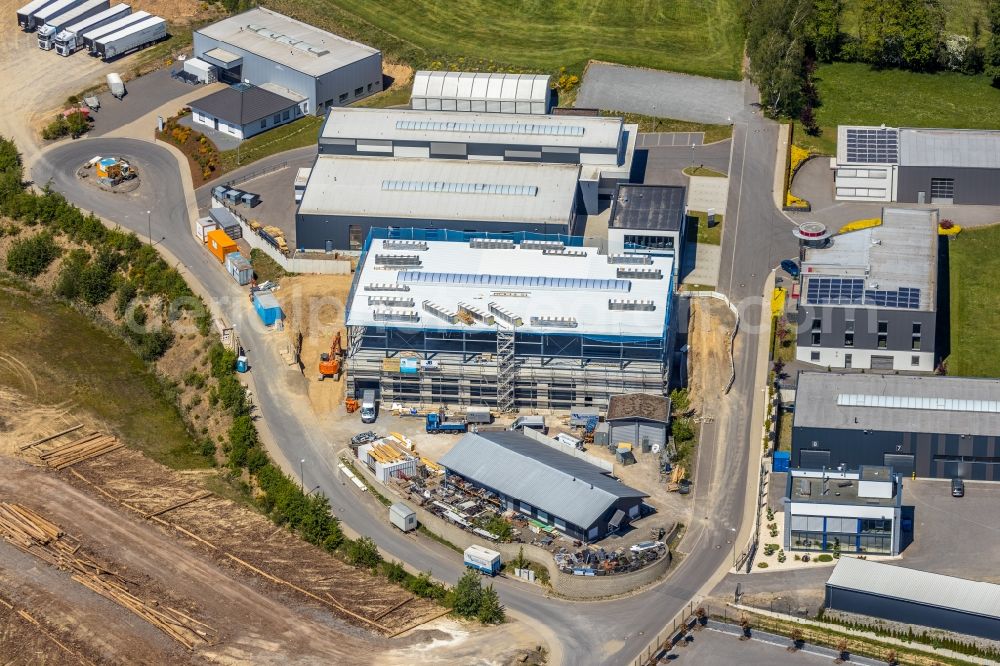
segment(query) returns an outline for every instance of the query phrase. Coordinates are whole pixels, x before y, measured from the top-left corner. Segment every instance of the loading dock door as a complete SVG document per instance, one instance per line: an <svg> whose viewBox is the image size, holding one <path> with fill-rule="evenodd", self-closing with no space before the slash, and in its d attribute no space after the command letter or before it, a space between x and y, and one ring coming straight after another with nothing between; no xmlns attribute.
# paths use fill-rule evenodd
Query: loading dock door
<svg viewBox="0 0 1000 666"><path fill-rule="evenodd" d="M871 369L876 370L893 370L893 356L871 356Z"/></svg>
<svg viewBox="0 0 1000 666"><path fill-rule="evenodd" d="M911 454L884 454L883 464L892 468L894 473L900 474L906 477L913 475L915 467L914 456Z"/></svg>
<svg viewBox="0 0 1000 666"><path fill-rule="evenodd" d="M824 467L830 468L830 450L802 450L800 452L799 467L806 469L821 469Z"/></svg>

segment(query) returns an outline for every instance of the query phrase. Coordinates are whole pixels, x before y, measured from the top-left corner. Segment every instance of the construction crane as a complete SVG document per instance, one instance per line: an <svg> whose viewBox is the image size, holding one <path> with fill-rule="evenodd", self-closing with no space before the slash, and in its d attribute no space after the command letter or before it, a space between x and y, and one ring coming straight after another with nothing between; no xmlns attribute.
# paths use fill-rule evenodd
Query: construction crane
<svg viewBox="0 0 1000 666"><path fill-rule="evenodd" d="M342 345L342 339L340 331L332 338L330 353L321 353L318 367L319 371L319 382L329 376L335 380L339 380L341 373L344 353Z"/></svg>

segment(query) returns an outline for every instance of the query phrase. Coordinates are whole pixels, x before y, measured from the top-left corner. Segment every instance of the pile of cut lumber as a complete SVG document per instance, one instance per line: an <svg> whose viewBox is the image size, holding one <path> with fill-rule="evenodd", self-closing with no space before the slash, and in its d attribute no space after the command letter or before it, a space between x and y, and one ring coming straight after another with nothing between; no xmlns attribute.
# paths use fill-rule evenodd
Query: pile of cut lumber
<svg viewBox="0 0 1000 666"><path fill-rule="evenodd" d="M6 503L0 503L0 529L6 537L17 545L27 548L36 544L47 545L59 539L63 534L59 527L28 508L16 504Z"/></svg>
<svg viewBox="0 0 1000 666"><path fill-rule="evenodd" d="M48 449L39 453L41 460L49 467L60 470L85 460L99 456L121 448L124 445L113 436L95 432L76 440Z"/></svg>

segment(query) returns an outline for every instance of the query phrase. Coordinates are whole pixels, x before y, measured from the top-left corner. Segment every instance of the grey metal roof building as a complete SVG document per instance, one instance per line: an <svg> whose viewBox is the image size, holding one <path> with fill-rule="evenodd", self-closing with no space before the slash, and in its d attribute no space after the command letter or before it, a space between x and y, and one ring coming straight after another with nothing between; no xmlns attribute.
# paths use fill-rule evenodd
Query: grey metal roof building
<svg viewBox="0 0 1000 666"><path fill-rule="evenodd" d="M887 465L905 476L961 477L977 479L999 480L995 454L1000 438L1000 380L938 376L916 376L840 373L801 372L798 377L792 439L792 464L804 468L816 469L844 464L850 469L863 465Z"/></svg>
<svg viewBox="0 0 1000 666"><path fill-rule="evenodd" d="M633 452L649 453L663 450L668 439L671 400L666 396L640 393L630 393L611 397L605 419L609 425L608 447L615 450L621 442L633 444Z"/></svg>
<svg viewBox="0 0 1000 666"><path fill-rule="evenodd" d="M239 83L188 103L197 122L220 129L220 120L228 127L241 129L240 137L245 139L264 130L290 121L301 116L297 101L260 87Z"/></svg>
<svg viewBox="0 0 1000 666"><path fill-rule="evenodd" d="M411 96L411 108L419 110L468 111L494 113L544 114L549 113L552 103L550 83L551 77L547 75L430 71L416 71Z"/></svg>
<svg viewBox="0 0 1000 666"><path fill-rule="evenodd" d="M447 476L457 475L470 483L496 493L509 508L549 524L578 539L594 542L615 529L611 523L617 518L615 525L624 524L628 517L637 517L642 501L647 495L608 476L600 468L515 432L484 432L466 435L437 462L445 468Z"/></svg>
<svg viewBox="0 0 1000 666"><path fill-rule="evenodd" d="M990 583L981 582L848 557L841 557L826 584L825 603L827 608L877 617L889 620L930 627L996 640L1000 638L1000 586Z"/></svg>
<svg viewBox="0 0 1000 666"><path fill-rule="evenodd" d="M233 83L243 81L259 86L269 83L289 89L304 97L302 112L317 114L331 107L344 105L382 90L382 59L380 51L263 8L255 8L193 31L194 56L219 68L219 80Z"/></svg>

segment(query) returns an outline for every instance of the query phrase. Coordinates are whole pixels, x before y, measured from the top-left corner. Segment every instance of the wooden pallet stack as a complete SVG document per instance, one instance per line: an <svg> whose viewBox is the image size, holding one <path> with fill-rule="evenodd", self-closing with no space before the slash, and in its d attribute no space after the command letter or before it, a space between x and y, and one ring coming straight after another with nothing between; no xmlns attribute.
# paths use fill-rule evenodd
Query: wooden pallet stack
<svg viewBox="0 0 1000 666"><path fill-rule="evenodd" d="M55 446L39 453L40 459L48 466L56 470L60 470L88 459L100 456L118 449L124 445L113 436L95 432L65 444Z"/></svg>

